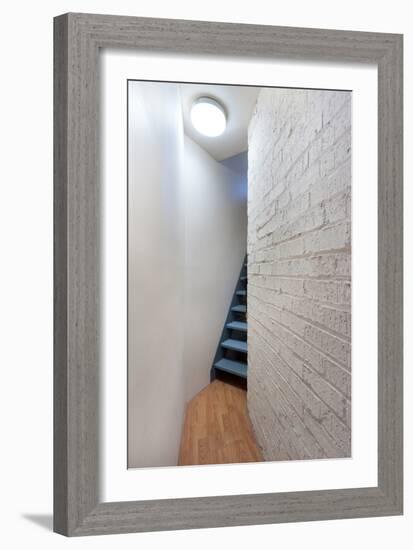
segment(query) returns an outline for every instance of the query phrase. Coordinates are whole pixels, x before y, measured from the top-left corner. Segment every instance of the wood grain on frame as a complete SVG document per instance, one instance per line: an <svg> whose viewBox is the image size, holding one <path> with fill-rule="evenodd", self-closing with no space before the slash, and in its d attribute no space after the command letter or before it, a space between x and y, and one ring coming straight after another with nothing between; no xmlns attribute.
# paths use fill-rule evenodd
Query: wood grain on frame
<svg viewBox="0 0 413 550"><path fill-rule="evenodd" d="M403 497L402 386L402 35L250 25L83 14L65 14L54 19L55 54L54 120L54 281L54 530L68 536L302 521L402 514ZM378 353L378 487L148 501L101 503L99 497L99 447L100 253L100 219L98 94L99 90L98 58L101 47L126 48L259 58L287 58L374 63L378 66L378 119L379 123L378 164L378 284L379 288Z"/></svg>

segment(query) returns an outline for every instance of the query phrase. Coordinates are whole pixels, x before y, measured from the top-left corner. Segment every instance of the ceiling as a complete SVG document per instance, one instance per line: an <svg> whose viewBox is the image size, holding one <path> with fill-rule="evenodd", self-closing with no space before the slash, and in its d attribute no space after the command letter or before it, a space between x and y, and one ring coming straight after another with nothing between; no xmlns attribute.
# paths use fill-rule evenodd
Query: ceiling
<svg viewBox="0 0 413 550"><path fill-rule="evenodd" d="M184 132L218 161L224 160L247 150L248 144L248 127L260 88L256 87L200 84L180 84L184 127ZM227 115L227 126L223 134L217 137L208 137L201 134L193 127L190 118L190 111L193 101L202 96L209 96L219 101L225 108Z"/></svg>

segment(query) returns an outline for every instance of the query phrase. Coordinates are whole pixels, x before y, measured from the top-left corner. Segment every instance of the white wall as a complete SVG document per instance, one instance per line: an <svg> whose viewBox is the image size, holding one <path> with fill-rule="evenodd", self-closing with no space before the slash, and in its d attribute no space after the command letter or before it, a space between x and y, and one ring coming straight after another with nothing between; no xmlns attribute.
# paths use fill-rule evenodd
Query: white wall
<svg viewBox="0 0 413 550"><path fill-rule="evenodd" d="M178 85L132 82L129 85L129 130L128 279L128 462L130 467L171 465L177 463L184 408L183 335L183 219L181 212L180 181L183 150L183 134Z"/></svg>
<svg viewBox="0 0 413 550"><path fill-rule="evenodd" d="M246 251L247 225L246 188L246 175L230 168L215 160L190 138L186 136L185 141L183 192L185 215L185 337L184 354L186 378L185 393L188 401L209 382L209 373L223 326Z"/></svg>
<svg viewBox="0 0 413 550"><path fill-rule="evenodd" d="M347 457L351 455L351 92L317 90L264 89L259 93L256 109L249 127L248 278L248 366L248 408L257 438L266 460L288 460Z"/></svg>
<svg viewBox="0 0 413 550"><path fill-rule="evenodd" d="M165 83L131 82L129 86L129 171L128 317L128 467L165 466L177 464L185 406L209 382L210 370L246 250L247 229L246 174L242 163L236 157L231 168L215 160L197 144L183 134L179 86Z"/></svg>
<svg viewBox="0 0 413 550"><path fill-rule="evenodd" d="M138 3L127 0L101 0L99 4L91 0L44 0L41 4L17 0L3 5L4 24L0 38L3 53L2 78L7 85L0 87L2 151L6 151L0 164L2 257L5 268L1 270L1 363L4 367L0 404L2 422L2 441L9 452L2 453L0 476L2 495L0 507L3 545L9 548L40 547L45 549L107 550L116 545L125 550L134 549L139 545L146 550L156 550L166 546L171 550L203 550L236 546L240 550L267 546L272 539L292 550L329 550L333 542L335 550L358 548L364 539L376 550L408 547L413 524L411 467L406 470L406 511L404 517L375 518L136 534L79 538L71 541L51 533L52 496L52 357L53 335L52 310L53 296L52 273L52 89L52 17L67 11L79 11L153 17L163 17L279 25L405 33L406 58L413 58L413 30L408 15L411 7L403 0L393 0L391 11L387 2L347 0L345 10L326 0L296 0L276 4L263 0L242 3L234 1L210 0L207 4L185 0L154 0ZM413 451L413 401L406 398L406 464L411 463ZM406 101L406 151L411 150L413 143L413 113L410 101ZM406 334L411 334L413 305L411 285L406 285ZM413 63L405 63L406 100L412 96ZM405 255L406 281L412 280L412 246L407 246ZM413 205L413 186L407 185L405 190L406 212L410 212ZM405 155L406 181L412 181L412 155ZM413 391L412 368L405 372L406 396ZM413 218L405 216L405 239L411 241ZM412 338L406 338L406 366L412 363ZM19 21L19 41L15 38L16 26L13 21Z"/></svg>

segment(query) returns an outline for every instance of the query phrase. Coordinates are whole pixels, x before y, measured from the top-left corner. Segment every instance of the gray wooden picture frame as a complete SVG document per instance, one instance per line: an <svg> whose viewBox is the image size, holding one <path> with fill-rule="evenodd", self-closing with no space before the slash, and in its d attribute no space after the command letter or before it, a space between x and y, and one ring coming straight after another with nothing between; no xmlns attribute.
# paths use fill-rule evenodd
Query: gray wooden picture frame
<svg viewBox="0 0 413 550"><path fill-rule="evenodd" d="M402 35L296 28L83 14L65 14L54 19L54 278L54 531L68 536L215 527L401 514L403 502L402 381ZM98 55L102 47L127 48L261 58L279 57L378 64L378 483L378 487L127 502L101 502L99 495L99 392L100 306L99 271L100 267L99 170L99 86Z"/></svg>

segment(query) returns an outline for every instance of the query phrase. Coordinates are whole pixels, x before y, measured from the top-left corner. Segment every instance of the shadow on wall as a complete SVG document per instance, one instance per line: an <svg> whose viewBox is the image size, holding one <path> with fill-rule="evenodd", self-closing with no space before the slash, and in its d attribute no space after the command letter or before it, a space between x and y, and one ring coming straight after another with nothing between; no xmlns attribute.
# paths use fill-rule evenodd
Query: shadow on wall
<svg viewBox="0 0 413 550"><path fill-rule="evenodd" d="M239 176L239 185L232 187L232 197L237 201L242 202L246 204L248 196L248 151L243 152L224 160L219 163L228 168Z"/></svg>
<svg viewBox="0 0 413 550"><path fill-rule="evenodd" d="M21 517L24 519L29 521L39 526L48 531L53 531L53 514L23 514Z"/></svg>

